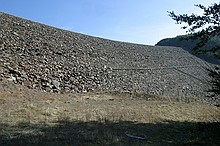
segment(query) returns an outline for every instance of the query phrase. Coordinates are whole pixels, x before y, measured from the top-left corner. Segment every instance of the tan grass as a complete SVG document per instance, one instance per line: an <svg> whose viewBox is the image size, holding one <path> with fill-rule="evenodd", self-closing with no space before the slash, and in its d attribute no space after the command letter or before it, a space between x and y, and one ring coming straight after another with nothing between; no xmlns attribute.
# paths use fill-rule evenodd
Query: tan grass
<svg viewBox="0 0 220 146"><path fill-rule="evenodd" d="M107 119L111 121L137 121L143 123L148 123L159 122L168 120L179 121L208 122L220 121L220 111L218 107L213 106L193 100L193 102L176 101L172 99L164 98L161 97L156 100L154 99L150 99L150 95L147 99L143 97L141 98L136 98L137 95L120 95L120 96L108 94L95 94L73 95L61 95L45 93L39 93L34 91L28 90L26 92L27 95L19 95L17 90L10 94L1 92L0 99L4 102L3 107L1 111L2 119L2 123L7 121L15 124L19 122L24 122L24 121L32 123L44 122L45 123L52 123L63 118L67 118L74 121L78 120L83 121L96 121L104 119ZM32 94L27 92L33 92ZM5 114L5 120L3 119ZM26 96L33 95L30 97Z"/></svg>
<svg viewBox="0 0 220 146"><path fill-rule="evenodd" d="M14 141L15 146L20 142L23 146L30 140L39 145L61 145L64 141L74 145L100 145L173 145L171 144L182 145L198 144L210 145L211 141L206 141L200 133L199 130L207 137L211 135L212 142L219 144L219 140L216 137L220 120L220 108L215 106L210 105L201 102L194 98L184 97L177 100L175 99L148 95L144 93L127 93L113 92L81 94L63 94L45 93L20 87L9 83L5 85L0 84L0 125L0 136L5 140L9 139L11 140L20 138L19 142ZM130 140L125 137L124 132L139 136L147 137L149 139L143 142ZM42 126L36 126L41 124L46 131L40 130ZM56 141L57 136L62 139ZM78 141L71 141L75 139ZM10 126L4 126L5 124ZM81 137L76 137L78 135Z"/></svg>

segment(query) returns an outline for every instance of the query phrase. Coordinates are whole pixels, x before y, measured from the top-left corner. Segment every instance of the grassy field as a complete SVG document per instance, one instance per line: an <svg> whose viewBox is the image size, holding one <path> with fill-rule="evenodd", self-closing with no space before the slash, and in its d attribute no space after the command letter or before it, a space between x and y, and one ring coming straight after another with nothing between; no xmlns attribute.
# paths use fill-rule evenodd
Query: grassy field
<svg viewBox="0 0 220 146"><path fill-rule="evenodd" d="M156 145L220 145L220 138L219 134L220 128L220 108L203 103L191 97L186 97L174 99L149 95L142 93L127 93L115 92L101 93L79 94L63 94L45 93L25 88L19 85L15 85L10 83L1 81L0 86L0 145L23 145L71 145L75 146L88 145L122 145L120 146Z"/></svg>

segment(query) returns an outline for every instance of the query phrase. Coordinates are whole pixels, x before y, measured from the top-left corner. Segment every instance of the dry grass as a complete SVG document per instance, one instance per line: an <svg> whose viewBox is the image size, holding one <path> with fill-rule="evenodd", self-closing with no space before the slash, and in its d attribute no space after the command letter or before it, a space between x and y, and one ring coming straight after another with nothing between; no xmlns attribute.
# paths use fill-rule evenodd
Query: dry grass
<svg viewBox="0 0 220 146"><path fill-rule="evenodd" d="M46 135L46 140L52 140L58 135L66 141L67 145L71 142L74 145L145 145L188 144L194 144L201 140L200 145L209 143L202 138L209 136L213 131L213 122L217 130L219 128L220 116L220 108L203 103L193 99L186 99L176 100L168 98L147 95L143 93L122 93L114 92L77 95L69 94L61 95L50 93L39 93L38 91L30 90L18 85L13 85L7 82L0 83L0 118L1 127L0 135L2 135L2 144L7 139L14 144L20 145L15 139L19 137L23 137L21 145L28 143L27 139L38 139L34 144L41 145L49 145L42 142ZM123 134L127 131L138 136L148 137L148 141L132 141ZM211 135L212 141L219 144L219 139L216 139L215 135ZM51 145L61 144L62 140L57 139L57 143L49 142ZM202 134L207 133L208 135L198 135L202 128ZM65 134L71 134L70 138ZM76 135L82 135L79 137Z"/></svg>
<svg viewBox="0 0 220 146"><path fill-rule="evenodd" d="M78 120L83 121L97 121L103 119L107 119L111 121L137 121L143 123L149 123L158 122L166 120L180 121L201 122L209 122L220 121L219 108L205 104L197 102L193 102L189 103L170 101L164 100L152 100L138 99L138 100L131 97L121 97L106 95L83 95L76 97L67 96L59 97L53 97L53 95L43 96L43 98L39 97L33 97L30 99L23 98L25 99L20 101L16 97L9 100L1 100L5 102L2 106L1 114L3 118L1 120L2 123L8 123L8 122L16 124L22 122L27 122L35 124L40 122L41 123L51 123L54 121L60 120L64 117L70 117L67 119L74 121Z"/></svg>

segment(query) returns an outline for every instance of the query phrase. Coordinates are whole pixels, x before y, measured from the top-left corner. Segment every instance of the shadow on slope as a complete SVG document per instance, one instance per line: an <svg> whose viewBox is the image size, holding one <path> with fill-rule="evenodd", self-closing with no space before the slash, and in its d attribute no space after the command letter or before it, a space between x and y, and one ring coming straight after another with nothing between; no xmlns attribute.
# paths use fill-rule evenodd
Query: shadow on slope
<svg viewBox="0 0 220 146"><path fill-rule="evenodd" d="M133 145L131 146L140 145L206 145L220 145L220 139L219 135L220 127L220 123L202 123L184 122L166 121L162 123L137 123L126 121L112 122L105 120L101 122L83 122L79 121L75 122L71 122L67 120L64 120L52 126L50 125L20 124L16 126L3 125L5 124L0 125L0 145L17 145L15 146L24 145L79 145L112 145ZM145 138L145 140L142 140L131 138L125 135L126 131L129 134Z"/></svg>
<svg viewBox="0 0 220 146"><path fill-rule="evenodd" d="M202 59L210 63L215 64L220 64L220 61L212 55L208 54L196 54L193 50L193 49L199 41L197 40L187 40L183 38L187 38L187 35L181 35L183 36L179 36L172 38L168 38L160 40L156 45L157 46L171 46L180 47L185 50L192 54L193 55ZM217 46L220 46L220 37L218 36L217 36L208 41L206 45L201 48L205 50L207 49L210 49Z"/></svg>

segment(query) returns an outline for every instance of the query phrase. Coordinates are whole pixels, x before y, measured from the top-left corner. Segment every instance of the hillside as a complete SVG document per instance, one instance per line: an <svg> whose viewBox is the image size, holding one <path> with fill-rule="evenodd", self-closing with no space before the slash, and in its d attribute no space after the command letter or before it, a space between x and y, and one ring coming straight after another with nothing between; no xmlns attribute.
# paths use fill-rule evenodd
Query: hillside
<svg viewBox="0 0 220 146"><path fill-rule="evenodd" d="M27 87L47 92L72 93L107 91L147 92L145 93L174 97L188 96L193 97L198 97L202 99L206 99L206 91L209 87L208 80L209 78L206 71L211 65L204 61L190 54L181 48L156 46L141 45L115 41L89 36L60 29L27 20L4 13L0 13L0 68L0 80L8 80L12 82L20 84Z"/></svg>
<svg viewBox="0 0 220 146"><path fill-rule="evenodd" d="M167 38L160 41L155 45L158 46L171 46L180 47L192 54L208 62L215 64L220 64L220 61L216 58L210 55L206 54L197 54L193 53L193 49L199 41L197 40L184 40L183 38L188 36L185 35L183 36L178 36L174 38ZM216 37L211 39L202 49L209 49L216 46L217 44L219 47L220 43L220 37L216 36Z"/></svg>
<svg viewBox="0 0 220 146"><path fill-rule="evenodd" d="M182 145L220 145L219 131L220 127L220 108L218 99L206 98L206 91L209 87L206 69L212 65L192 55L181 48L142 45L120 42L89 36L52 27L0 12L0 145L8 146L39 145L51 145L55 146L70 145L95 146L99 145L122 146L136 146L145 145L149 146Z"/></svg>

